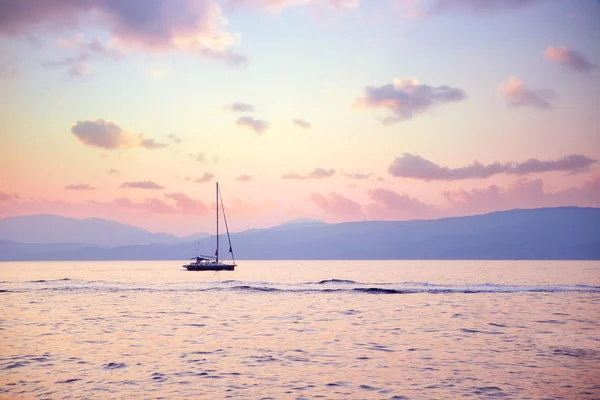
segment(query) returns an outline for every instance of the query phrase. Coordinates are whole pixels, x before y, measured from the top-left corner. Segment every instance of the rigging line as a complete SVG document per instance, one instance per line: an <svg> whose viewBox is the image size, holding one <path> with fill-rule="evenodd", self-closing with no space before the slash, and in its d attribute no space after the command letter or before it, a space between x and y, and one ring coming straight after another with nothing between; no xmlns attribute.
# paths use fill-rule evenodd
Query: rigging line
<svg viewBox="0 0 600 400"><path fill-rule="evenodd" d="M219 187L219 189L218 190L222 208L223 212L223 216L227 233L228 240L229 242L230 250L232 257L233 264L235 264L235 260L231 242L230 235L227 222L223 201L221 192ZM218 208L218 203L217 206Z"/></svg>

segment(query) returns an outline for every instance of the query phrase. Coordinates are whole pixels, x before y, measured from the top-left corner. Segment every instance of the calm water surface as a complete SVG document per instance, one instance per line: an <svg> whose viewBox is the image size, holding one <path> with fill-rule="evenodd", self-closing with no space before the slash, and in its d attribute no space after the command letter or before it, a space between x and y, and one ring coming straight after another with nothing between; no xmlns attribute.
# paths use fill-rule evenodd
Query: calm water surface
<svg viewBox="0 0 600 400"><path fill-rule="evenodd" d="M189 272L182 269L180 262L90 262L0 263L0 398L95 399L217 398L440 399L474 398L541 399L600 399L600 263L575 261L242 261L235 272Z"/></svg>

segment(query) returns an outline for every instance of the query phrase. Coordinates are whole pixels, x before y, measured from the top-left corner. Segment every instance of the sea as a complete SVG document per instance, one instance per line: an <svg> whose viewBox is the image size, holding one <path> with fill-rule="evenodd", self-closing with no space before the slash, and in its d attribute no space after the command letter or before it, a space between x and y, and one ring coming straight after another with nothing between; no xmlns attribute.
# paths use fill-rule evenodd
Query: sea
<svg viewBox="0 0 600 400"><path fill-rule="evenodd" d="M183 261L31 262L0 262L0 399L487 399L600 399L600 261L243 261L234 272L190 272L182 268Z"/></svg>

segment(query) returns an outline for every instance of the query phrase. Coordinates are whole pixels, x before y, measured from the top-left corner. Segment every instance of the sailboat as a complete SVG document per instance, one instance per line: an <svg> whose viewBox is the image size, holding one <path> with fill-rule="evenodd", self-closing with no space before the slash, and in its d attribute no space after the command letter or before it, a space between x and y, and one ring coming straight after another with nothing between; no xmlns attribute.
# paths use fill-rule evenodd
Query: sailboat
<svg viewBox="0 0 600 400"><path fill-rule="evenodd" d="M219 203L220 196L220 191L218 181L216 185L216 251L214 256L200 256L192 258L193 262L183 265L188 271L233 271L236 266L229 232L224 207L221 195L221 202ZM232 264L223 263L219 261L219 205L220 204L222 209L229 245L229 253L231 253L232 259Z"/></svg>

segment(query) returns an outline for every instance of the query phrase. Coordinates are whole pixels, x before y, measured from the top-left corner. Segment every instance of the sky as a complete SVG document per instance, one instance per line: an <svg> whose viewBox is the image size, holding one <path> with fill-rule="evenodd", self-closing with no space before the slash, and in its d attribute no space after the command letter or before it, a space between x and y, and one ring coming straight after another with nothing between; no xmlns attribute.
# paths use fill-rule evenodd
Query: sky
<svg viewBox="0 0 600 400"><path fill-rule="evenodd" d="M600 199L600 0L132 0L124 2L111 0L0 0L0 218L19 215L54 214L79 218L105 218L159 232L181 235L214 231L215 182L219 182L231 231L273 226L297 218L313 218L329 222L426 219L478 214L508 209L565 206L598 207Z"/></svg>

